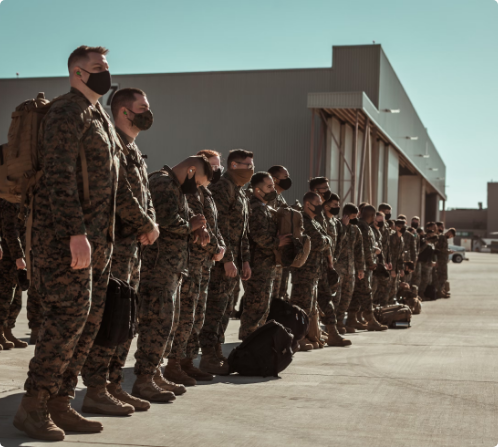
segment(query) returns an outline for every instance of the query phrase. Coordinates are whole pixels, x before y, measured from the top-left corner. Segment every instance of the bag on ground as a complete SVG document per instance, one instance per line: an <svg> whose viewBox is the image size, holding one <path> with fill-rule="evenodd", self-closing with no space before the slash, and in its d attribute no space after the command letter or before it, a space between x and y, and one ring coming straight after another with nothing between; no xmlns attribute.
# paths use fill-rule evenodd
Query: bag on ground
<svg viewBox="0 0 498 447"><path fill-rule="evenodd" d="M401 304L395 304L382 307L377 307L374 312L375 313L375 317L381 324L386 325L390 328L409 328L410 326L412 312L408 306Z"/></svg>
<svg viewBox="0 0 498 447"><path fill-rule="evenodd" d="M259 376L266 377L270 376L277 377L279 373L287 368L292 361L293 356L292 345L294 338L290 330L273 320L271 320L251 334L237 347L231 352L228 358L229 368L229 373L238 373L244 376Z"/></svg>
<svg viewBox="0 0 498 447"><path fill-rule="evenodd" d="M296 343L300 340L305 337L308 332L310 323L309 318L305 312L299 307L281 299L276 298L272 300L270 307L270 311L267 319L268 321L273 320L279 323L290 330L294 337L294 343Z"/></svg>
<svg viewBox="0 0 498 447"><path fill-rule="evenodd" d="M424 292L424 294L425 300L430 301L436 300L437 298L437 291L436 287L432 284L428 284Z"/></svg>

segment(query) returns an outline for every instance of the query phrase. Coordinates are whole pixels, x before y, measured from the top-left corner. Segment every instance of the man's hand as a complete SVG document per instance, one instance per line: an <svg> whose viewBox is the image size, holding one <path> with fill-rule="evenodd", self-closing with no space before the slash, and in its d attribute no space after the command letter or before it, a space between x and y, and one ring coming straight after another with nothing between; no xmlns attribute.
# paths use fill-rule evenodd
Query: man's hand
<svg viewBox="0 0 498 447"><path fill-rule="evenodd" d="M393 270L392 269L392 263L388 263L386 266L386 269L389 271Z"/></svg>
<svg viewBox="0 0 498 447"><path fill-rule="evenodd" d="M206 218L201 214L200 214L193 216L190 220L191 232L193 232L200 228L204 227L206 224Z"/></svg>
<svg viewBox="0 0 498 447"><path fill-rule="evenodd" d="M393 269L393 271L391 271L391 277L394 278L398 275L396 273Z"/></svg>
<svg viewBox="0 0 498 447"><path fill-rule="evenodd" d="M204 228L195 231L195 237L194 242L195 242L199 241L202 247L205 247L210 241L210 236L208 231Z"/></svg>
<svg viewBox="0 0 498 447"><path fill-rule="evenodd" d="M364 270L359 270L358 273L358 279L362 280L363 278L364 280L365 274Z"/></svg>
<svg viewBox="0 0 498 447"><path fill-rule="evenodd" d="M237 276L238 272L238 270L234 262L226 262L225 264L224 262L225 275L230 278L234 278Z"/></svg>
<svg viewBox="0 0 498 447"><path fill-rule="evenodd" d="M348 225L350 221L350 217L348 216L343 216L341 220L343 224L347 226Z"/></svg>
<svg viewBox="0 0 498 447"><path fill-rule="evenodd" d="M71 266L74 270L87 268L90 266L91 258L91 247L86 236L87 235L78 235L70 237L70 248L72 257Z"/></svg>
<svg viewBox="0 0 498 447"><path fill-rule="evenodd" d="M212 259L212 260L217 261L217 262L222 260L224 256L225 252L225 248L221 248L221 249L220 253L215 254Z"/></svg>
<svg viewBox="0 0 498 447"><path fill-rule="evenodd" d="M153 230L147 233L144 233L138 236L138 238L137 238L142 245L153 245L159 236L160 232L159 227L156 223Z"/></svg>
<svg viewBox="0 0 498 447"><path fill-rule="evenodd" d="M378 255L381 253L381 249L377 247L375 250L375 254Z"/></svg>
<svg viewBox="0 0 498 447"><path fill-rule="evenodd" d="M281 247L287 245L291 243L291 238L292 234L288 234L286 235L280 236L280 235L278 236L279 240L279 247Z"/></svg>
<svg viewBox="0 0 498 447"><path fill-rule="evenodd" d="M24 259L25 258L19 258L17 259L16 260L16 266L18 270L24 270L26 267L26 263Z"/></svg>
<svg viewBox="0 0 498 447"><path fill-rule="evenodd" d="M246 281L250 279L252 273L249 262L247 262L247 261L243 263L241 279L244 281Z"/></svg>

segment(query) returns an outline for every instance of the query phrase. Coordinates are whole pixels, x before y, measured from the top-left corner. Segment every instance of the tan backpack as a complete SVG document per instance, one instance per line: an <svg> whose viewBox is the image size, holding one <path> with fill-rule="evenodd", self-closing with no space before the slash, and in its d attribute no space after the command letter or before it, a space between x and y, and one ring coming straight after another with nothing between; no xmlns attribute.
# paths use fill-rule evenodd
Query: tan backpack
<svg viewBox="0 0 498 447"><path fill-rule="evenodd" d="M303 266L309 255L311 248L311 240L304 232L303 222L301 213L290 207L284 207L278 209L276 213L278 231L280 235L292 234L292 243L280 248L275 252L278 264L284 267L292 267L299 268Z"/></svg>

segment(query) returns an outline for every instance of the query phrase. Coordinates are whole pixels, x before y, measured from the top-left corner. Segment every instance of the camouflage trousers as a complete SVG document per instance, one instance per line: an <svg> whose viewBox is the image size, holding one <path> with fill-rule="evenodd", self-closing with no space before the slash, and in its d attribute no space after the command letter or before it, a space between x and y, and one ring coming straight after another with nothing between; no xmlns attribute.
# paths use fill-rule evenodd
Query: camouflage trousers
<svg viewBox="0 0 498 447"><path fill-rule="evenodd" d="M430 284L432 284L432 272L433 270L432 263L428 262L429 263L421 263L421 279L419 289L419 294L421 297L425 296L425 291L426 287Z"/></svg>
<svg viewBox="0 0 498 447"><path fill-rule="evenodd" d="M347 311L350 305L355 285L355 276L354 274L339 266L336 266L337 273L339 274L340 281L335 300L338 304L336 308L336 316L338 324L342 324L344 320Z"/></svg>
<svg viewBox="0 0 498 447"><path fill-rule="evenodd" d="M309 317L316 306L318 288L318 284L320 276L320 271L317 275L312 275L308 272L303 272L296 268L292 273L292 288L290 300L290 303L299 306Z"/></svg>
<svg viewBox="0 0 498 447"><path fill-rule="evenodd" d="M235 278L229 278L225 275L224 264L221 262L217 262L211 271L211 278L209 284L206 311L204 324L200 336L200 342L203 349L209 347L215 347L217 343L224 343L225 339L225 332L229 322L229 319L234 307L234 291L237 281L239 281L239 275Z"/></svg>
<svg viewBox="0 0 498 447"><path fill-rule="evenodd" d="M397 295L400 277L399 273L398 272L394 278L391 273L390 278L389 299L389 303L393 302Z"/></svg>
<svg viewBox="0 0 498 447"><path fill-rule="evenodd" d="M234 309L236 307L239 302L239 297L240 299L240 304L242 307L243 296L241 297L240 298L241 284L240 276L238 276L237 279L234 289L233 294Z"/></svg>
<svg viewBox="0 0 498 447"><path fill-rule="evenodd" d="M3 253L3 257L0 261L0 326L4 326L9 328L13 328L22 307L22 291L17 285L17 277L15 260L10 255L8 250L2 243Z"/></svg>
<svg viewBox="0 0 498 447"><path fill-rule="evenodd" d="M421 263L417 261L415 268L415 271L414 271L412 276L411 285L419 287L421 280Z"/></svg>
<svg viewBox="0 0 498 447"><path fill-rule="evenodd" d="M261 326L265 324L269 313L272 294L276 271L276 267L273 262L273 259L259 260L256 258L252 272L251 278L245 282L245 288L243 312L241 316L241 323L239 331L239 339L243 340Z"/></svg>
<svg viewBox="0 0 498 447"><path fill-rule="evenodd" d="M373 304L376 306L381 306L383 307L388 305L389 299L390 281L390 277L385 278L372 275L372 284Z"/></svg>
<svg viewBox="0 0 498 447"><path fill-rule="evenodd" d="M348 311L353 312L373 312L373 304L372 283L373 271L369 270L365 270L365 275L363 279L356 279L355 282L354 290Z"/></svg>
<svg viewBox="0 0 498 447"><path fill-rule="evenodd" d="M285 268L279 265L276 268L275 278L273 286L272 299L278 298L283 299L287 301L289 300L288 289L290 274L290 268Z"/></svg>
<svg viewBox="0 0 498 447"><path fill-rule="evenodd" d="M40 295L34 286L30 286L27 293L27 303L26 307L27 311L27 316L29 324L29 328L32 329L41 327L43 320L43 309Z"/></svg>
<svg viewBox="0 0 498 447"><path fill-rule="evenodd" d="M136 375L153 375L162 362L163 357L167 357L171 351L174 335L178 326L180 310L180 293L182 281L182 275L176 272L158 271L143 271L140 286L140 302L137 348L135 355L136 360L134 371Z"/></svg>
<svg viewBox="0 0 498 447"><path fill-rule="evenodd" d="M330 287L327 275L327 268L325 264L322 267L320 276L317 287L317 303L320 309L323 314L323 317L321 317L321 321L326 325L333 325L337 324L336 313L335 309L334 300L337 295L337 290L338 286L335 286L333 289Z"/></svg>
<svg viewBox="0 0 498 447"><path fill-rule="evenodd" d="M54 250L49 250L53 258L38 259L35 251L33 271L33 283L41 298L44 316L38 337L34 356L30 362L28 376L25 386L26 391L46 390L52 395L58 394L74 396L79 374L96 337L102 320L110 270L110 259L113 245L102 245L92 244L91 267L74 271L71 267L71 254L69 248L69 240L59 241L60 249L58 256ZM40 254L44 252L41 245L38 249Z"/></svg>
<svg viewBox="0 0 498 447"><path fill-rule="evenodd" d="M123 380L123 371L132 340L129 340L124 343L115 347L105 347L94 344L92 347L81 372L84 384L89 387L95 387L105 385L108 380L113 383L120 384ZM121 241L115 244L112 256L111 274L116 278L126 282L138 292L140 277L140 263L139 248L135 238L125 241Z"/></svg>
<svg viewBox="0 0 498 447"><path fill-rule="evenodd" d="M441 261L438 260L437 267L437 282L436 286L439 293L440 292L444 290L445 284L448 279L448 263L444 259Z"/></svg>
<svg viewBox="0 0 498 447"><path fill-rule="evenodd" d="M174 359L181 360L186 358L187 348L195 322L197 306L198 304L202 279L202 264L195 264L189 263L189 276L182 281L180 296L180 309L179 322L175 332L171 351L168 357Z"/></svg>
<svg viewBox="0 0 498 447"><path fill-rule="evenodd" d="M202 268L202 274L199 295L195 312L194 324L186 348L186 358L191 359L196 358L200 350L200 334L203 327L205 319L209 284L211 275L211 263L206 263Z"/></svg>

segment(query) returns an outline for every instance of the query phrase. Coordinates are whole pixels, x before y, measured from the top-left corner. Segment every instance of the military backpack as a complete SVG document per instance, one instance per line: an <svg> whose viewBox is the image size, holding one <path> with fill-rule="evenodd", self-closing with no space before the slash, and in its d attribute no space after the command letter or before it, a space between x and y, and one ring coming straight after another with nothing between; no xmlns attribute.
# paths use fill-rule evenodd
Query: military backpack
<svg viewBox="0 0 498 447"><path fill-rule="evenodd" d="M280 235L291 234L292 243L284 246L275 251L277 264L286 267L290 267L299 268L303 266L307 260L311 249L311 240L304 232L302 214L291 207L282 207L277 210L276 214L278 231Z"/></svg>

